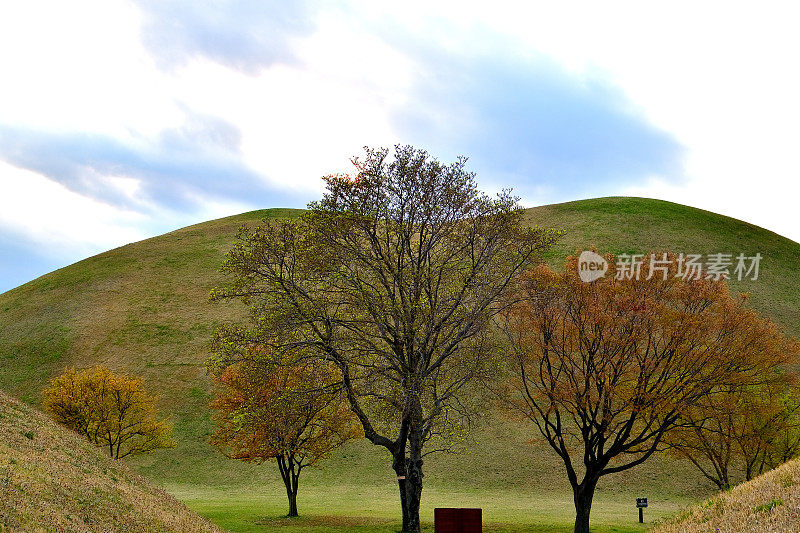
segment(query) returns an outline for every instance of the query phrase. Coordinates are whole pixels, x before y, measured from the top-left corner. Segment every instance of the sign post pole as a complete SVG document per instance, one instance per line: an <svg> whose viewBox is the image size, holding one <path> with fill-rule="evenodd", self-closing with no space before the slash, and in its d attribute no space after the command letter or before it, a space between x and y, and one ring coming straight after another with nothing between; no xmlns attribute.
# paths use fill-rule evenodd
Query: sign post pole
<svg viewBox="0 0 800 533"><path fill-rule="evenodd" d="M637 498L636 501L636 506L638 509L639 519L639 523L643 523L643 509L647 507L648 505L647 498Z"/></svg>

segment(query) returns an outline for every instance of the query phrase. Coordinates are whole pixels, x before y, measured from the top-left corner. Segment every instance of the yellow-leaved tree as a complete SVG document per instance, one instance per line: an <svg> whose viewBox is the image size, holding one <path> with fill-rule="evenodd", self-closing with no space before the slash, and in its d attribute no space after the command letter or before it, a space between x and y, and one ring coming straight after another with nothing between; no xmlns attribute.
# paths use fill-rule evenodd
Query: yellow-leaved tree
<svg viewBox="0 0 800 533"><path fill-rule="evenodd" d="M112 458L119 459L129 455L149 453L157 449L176 446L171 437L172 429L168 421L159 418L155 408L155 398L146 392L141 378L115 373L106 367L99 365L81 371L71 368L52 380L43 393L44 408L58 422L81 434L97 446L106 448Z"/></svg>

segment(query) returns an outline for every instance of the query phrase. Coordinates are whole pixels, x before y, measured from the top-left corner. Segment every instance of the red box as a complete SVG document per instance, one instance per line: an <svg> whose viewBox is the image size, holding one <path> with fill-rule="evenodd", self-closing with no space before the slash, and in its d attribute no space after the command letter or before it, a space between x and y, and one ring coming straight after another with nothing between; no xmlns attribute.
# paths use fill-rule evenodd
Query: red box
<svg viewBox="0 0 800 533"><path fill-rule="evenodd" d="M434 508L435 533L482 533L482 509L478 508Z"/></svg>

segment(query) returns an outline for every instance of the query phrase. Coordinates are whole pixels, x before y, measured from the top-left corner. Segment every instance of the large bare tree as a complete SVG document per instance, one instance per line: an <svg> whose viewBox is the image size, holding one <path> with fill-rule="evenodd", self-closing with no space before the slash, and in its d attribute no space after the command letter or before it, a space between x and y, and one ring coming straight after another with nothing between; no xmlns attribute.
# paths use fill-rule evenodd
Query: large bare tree
<svg viewBox="0 0 800 533"><path fill-rule="evenodd" d="M256 340L279 353L331 360L339 370L342 388L369 441L390 451L398 483L405 531L420 531L419 511L423 484L423 458L427 452L448 445L451 434L465 429L476 404L466 391L471 383L495 370L498 353L488 327L518 274L536 262L557 236L553 231L525 227L517 200L506 191L491 199L477 190L474 174L465 170L465 158L446 166L414 147L395 147L395 151L366 149L364 158L354 158L355 174L325 176L327 191L298 221L265 222L253 231L242 231L224 266L236 278L231 286L214 292L213 298L242 298L252 306L252 327L222 329L218 353L236 354L238 348ZM439 436L439 445L429 444Z"/></svg>

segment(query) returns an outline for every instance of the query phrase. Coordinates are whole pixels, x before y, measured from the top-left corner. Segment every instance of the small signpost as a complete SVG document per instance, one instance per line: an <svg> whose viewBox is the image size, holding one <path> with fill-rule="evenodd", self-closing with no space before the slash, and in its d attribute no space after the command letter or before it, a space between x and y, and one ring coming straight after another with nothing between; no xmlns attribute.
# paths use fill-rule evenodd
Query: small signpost
<svg viewBox="0 0 800 533"><path fill-rule="evenodd" d="M637 498L636 501L636 507L638 508L639 516L639 523L643 523L643 509L647 507L648 507L648 503L647 498Z"/></svg>

